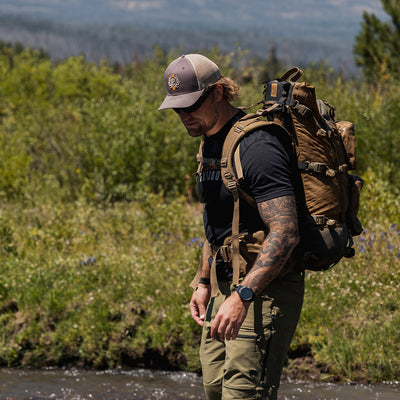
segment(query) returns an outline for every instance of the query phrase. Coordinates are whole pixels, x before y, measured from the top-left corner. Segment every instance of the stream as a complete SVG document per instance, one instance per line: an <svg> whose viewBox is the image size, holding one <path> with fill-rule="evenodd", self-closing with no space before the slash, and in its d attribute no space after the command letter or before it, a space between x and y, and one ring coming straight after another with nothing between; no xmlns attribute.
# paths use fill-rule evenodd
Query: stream
<svg viewBox="0 0 400 400"><path fill-rule="evenodd" d="M142 400L204 400L200 376L190 373L147 370L143 369L123 370L89 371L72 368L68 369L23 370L2 368L0 372L0 400L42 400L46 399L59 400L127 400L131 399ZM291 382L286 381L281 384L279 400L299 399L304 400L373 400L377 399L400 400L400 382L371 385L344 385L324 383Z"/></svg>

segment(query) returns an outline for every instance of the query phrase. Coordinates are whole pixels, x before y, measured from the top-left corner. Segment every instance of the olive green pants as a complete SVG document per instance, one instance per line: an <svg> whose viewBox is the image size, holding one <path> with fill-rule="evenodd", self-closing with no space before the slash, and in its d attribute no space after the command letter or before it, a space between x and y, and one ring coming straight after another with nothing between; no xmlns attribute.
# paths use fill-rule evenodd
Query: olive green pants
<svg viewBox="0 0 400 400"><path fill-rule="evenodd" d="M200 351L200 357L202 366L204 390L207 400L260 399L276 400L279 387L282 370L292 338L294 334L301 310L304 292L304 275L292 272L281 278L275 279L249 307L247 316L235 340L223 341L211 339L210 330L212 322L220 306L234 289L233 285L227 282L219 282L220 294L210 300L203 329Z"/></svg>

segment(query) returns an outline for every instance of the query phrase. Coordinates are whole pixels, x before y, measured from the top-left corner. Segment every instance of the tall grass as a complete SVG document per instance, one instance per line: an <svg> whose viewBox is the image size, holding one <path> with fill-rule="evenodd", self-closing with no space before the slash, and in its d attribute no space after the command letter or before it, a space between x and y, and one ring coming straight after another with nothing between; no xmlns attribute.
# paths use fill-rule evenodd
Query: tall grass
<svg viewBox="0 0 400 400"><path fill-rule="evenodd" d="M397 379L400 373L399 365L400 349L400 309L398 298L400 287L400 229L399 218L392 220L384 216L380 221L366 220L364 232L355 240L356 258L349 260L344 260L331 270L325 273L307 273L305 302L296 337L292 345L294 349L299 348L308 348L316 363L324 373L323 378L341 377L348 380L392 381ZM399 207L399 197L385 201L392 204L388 207Z"/></svg>
<svg viewBox="0 0 400 400"><path fill-rule="evenodd" d="M200 250L197 236L201 224L199 212L189 213L183 200L179 198L168 204L163 198L148 193L139 203L120 203L111 208L97 207L82 200L66 204L54 200L22 208L14 203L1 211L0 229L8 234L2 236L1 249L0 317L1 331L0 361L9 365L60 365L68 363L106 367L124 364L131 365L143 364L157 366L157 358L172 365L186 365L187 352L191 353L196 340L192 333L193 328L186 303L190 293L187 281Z"/></svg>

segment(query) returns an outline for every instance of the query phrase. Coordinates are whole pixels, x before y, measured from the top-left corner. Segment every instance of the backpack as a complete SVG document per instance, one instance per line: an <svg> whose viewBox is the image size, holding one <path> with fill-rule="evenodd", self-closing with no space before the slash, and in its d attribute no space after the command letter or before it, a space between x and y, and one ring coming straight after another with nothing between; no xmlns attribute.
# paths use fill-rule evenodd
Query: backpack
<svg viewBox="0 0 400 400"><path fill-rule="evenodd" d="M349 170L355 169L355 142L354 125L347 121L335 121L334 108L327 103L316 98L315 88L307 83L300 83L296 81L303 73L298 67L291 69L278 79L264 83L264 94L262 102L262 108L253 114L248 114L234 124L226 137L223 148L221 162L221 173L224 184L234 197L234 208L232 224L232 237L226 242L231 248L231 259L233 267L233 284L239 281L239 271L243 270L241 256L242 248L246 248L246 235L239 235L239 202L241 198L255 206L255 201L241 189L240 185L243 175L240 159L240 142L244 136L261 129L282 137L289 136L297 163L297 172L301 178L296 193L296 200L298 204L300 243L292 253L291 260L297 269L320 271L330 269L344 257L353 257L355 253L353 246L353 236L360 235L363 229L357 217L361 189L364 181L357 176L349 174Z"/></svg>

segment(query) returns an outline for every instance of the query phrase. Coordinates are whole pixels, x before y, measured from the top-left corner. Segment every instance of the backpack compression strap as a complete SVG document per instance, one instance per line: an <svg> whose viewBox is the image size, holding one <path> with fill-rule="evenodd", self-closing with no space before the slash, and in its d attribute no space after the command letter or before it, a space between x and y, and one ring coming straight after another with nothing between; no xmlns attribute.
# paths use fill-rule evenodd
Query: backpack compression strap
<svg viewBox="0 0 400 400"><path fill-rule="evenodd" d="M233 125L228 134L225 140L222 153L221 164L221 175L224 183L228 190L232 193L234 201L234 207L232 223L232 252L233 284L239 284L240 266L239 241L239 198L242 197L250 204L256 207L256 201L240 188L240 182L243 178L243 173L240 158L240 150L239 146L240 142L245 135L250 132L264 129L268 126L279 126L275 123L262 120L255 114L247 114Z"/></svg>

